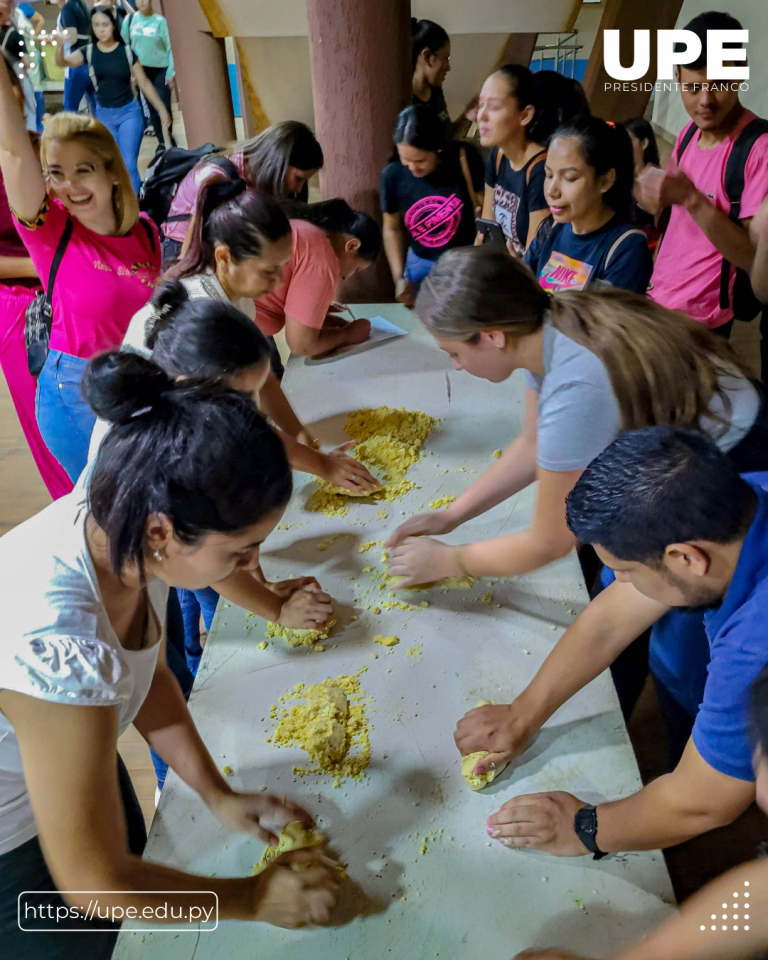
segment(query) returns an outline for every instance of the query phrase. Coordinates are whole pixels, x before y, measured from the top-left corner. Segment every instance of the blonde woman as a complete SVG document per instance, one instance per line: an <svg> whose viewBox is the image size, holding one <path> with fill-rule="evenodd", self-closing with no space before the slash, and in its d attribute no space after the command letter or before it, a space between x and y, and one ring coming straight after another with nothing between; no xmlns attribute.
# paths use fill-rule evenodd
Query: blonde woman
<svg viewBox="0 0 768 960"><path fill-rule="evenodd" d="M140 216L137 199L116 142L105 126L87 116L63 112L49 120L44 130L38 160L25 129L6 71L0 71L0 166L10 206L37 273L46 288L57 251L64 251L53 287L50 350L37 386L37 418L42 438L73 481L85 466L89 441L95 417L80 395L80 380L88 360L97 354L120 345L132 316L147 302L160 271L161 253L155 224Z"/></svg>
<svg viewBox="0 0 768 960"><path fill-rule="evenodd" d="M681 314L667 310L641 296L620 290L545 292L525 265L488 246L452 250L442 257L421 289L415 311L456 368L498 384L522 368L526 378L526 411L522 430L499 459L444 511L417 516L402 524L389 541L392 574L403 577L397 588L453 575L510 576L526 573L566 555L577 544L565 521L564 500L585 468L622 430L669 424L703 429L744 471L768 469L768 425L761 397L726 344ZM531 526L513 534L457 547L426 538L424 534L444 534L497 505L533 482L539 482Z"/></svg>

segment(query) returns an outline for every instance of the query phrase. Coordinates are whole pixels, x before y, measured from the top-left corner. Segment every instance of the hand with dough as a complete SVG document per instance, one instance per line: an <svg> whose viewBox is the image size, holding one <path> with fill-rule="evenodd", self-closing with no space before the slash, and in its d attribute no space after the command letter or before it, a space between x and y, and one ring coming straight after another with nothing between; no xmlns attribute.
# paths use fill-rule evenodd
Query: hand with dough
<svg viewBox="0 0 768 960"><path fill-rule="evenodd" d="M257 896L254 919L276 926L291 929L323 924L329 921L331 911L337 900L339 883L337 872L324 856L321 849L302 849L283 853L264 870L252 878Z"/></svg>
<svg viewBox="0 0 768 960"><path fill-rule="evenodd" d="M447 577L460 576L464 573L458 559L456 548L426 537L410 538L389 553L389 576L403 578L390 587L390 593L413 586L443 579Z"/></svg>
<svg viewBox="0 0 768 960"><path fill-rule="evenodd" d="M478 777L487 776L490 771L496 770L512 761L524 751L537 729L530 727L516 704L488 704L471 709L458 723L454 735L455 743L462 757L485 751L485 756L478 758L472 773Z"/></svg>
<svg viewBox="0 0 768 960"><path fill-rule="evenodd" d="M320 629L324 627L333 614L332 598L327 594L315 583L310 583L294 591L282 604L280 615L276 622L282 626L294 629Z"/></svg>
<svg viewBox="0 0 768 960"><path fill-rule="evenodd" d="M274 822L283 826L293 821L298 821L310 828L315 825L311 815L298 805L286 799L264 793L252 794L235 792L227 787L223 787L208 805L211 811L220 821L234 831L250 833L258 837L267 844L277 844L279 840L275 834L261 825L262 820Z"/></svg>
<svg viewBox="0 0 768 960"><path fill-rule="evenodd" d="M384 543L385 549L393 549L409 537L432 536L439 536L453 531L459 524L452 519L449 506L446 510L432 511L428 513L418 514L403 522Z"/></svg>
<svg viewBox="0 0 768 960"><path fill-rule="evenodd" d="M344 444L327 454L322 454L323 460L323 467L319 472L319 476L333 486L340 487L358 495L365 495L380 490L381 484L368 470L362 463L345 453L356 445L356 441L352 440Z"/></svg>

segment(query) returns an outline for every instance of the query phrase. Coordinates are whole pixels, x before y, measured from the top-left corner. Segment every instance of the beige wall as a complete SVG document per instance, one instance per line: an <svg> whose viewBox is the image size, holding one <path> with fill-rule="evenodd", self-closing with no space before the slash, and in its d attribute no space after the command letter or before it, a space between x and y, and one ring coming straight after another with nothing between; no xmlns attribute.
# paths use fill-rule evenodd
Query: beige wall
<svg viewBox="0 0 768 960"><path fill-rule="evenodd" d="M676 27L683 28L694 16L711 9L724 9L740 20L744 28L750 31L750 39L747 47L750 72L749 89L741 94L743 104L760 116L768 118L768 60L763 53L763 47L768 34L768 2L764 0L730 0L726 3L717 4L709 0L685 0ZM654 102L652 119L661 133L674 140L689 119L682 105L680 93L673 90L656 92Z"/></svg>

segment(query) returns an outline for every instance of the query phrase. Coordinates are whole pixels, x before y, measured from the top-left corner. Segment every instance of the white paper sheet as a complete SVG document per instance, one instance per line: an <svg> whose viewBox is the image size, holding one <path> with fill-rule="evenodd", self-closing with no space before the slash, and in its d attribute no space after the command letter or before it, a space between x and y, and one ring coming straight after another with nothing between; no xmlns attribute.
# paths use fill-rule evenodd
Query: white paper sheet
<svg viewBox="0 0 768 960"><path fill-rule="evenodd" d="M369 338L363 343L350 348L343 348L332 355L314 358L309 357L305 359L305 363L310 366L318 364L336 361L363 351L385 341L393 338L407 335L407 331L396 325L379 314L370 318L371 330Z"/></svg>

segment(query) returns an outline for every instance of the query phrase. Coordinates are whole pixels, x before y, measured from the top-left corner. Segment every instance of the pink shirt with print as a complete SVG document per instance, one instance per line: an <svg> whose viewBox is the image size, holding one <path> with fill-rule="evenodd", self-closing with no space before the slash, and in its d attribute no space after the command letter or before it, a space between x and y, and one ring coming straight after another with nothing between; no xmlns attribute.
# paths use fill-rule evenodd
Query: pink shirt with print
<svg viewBox="0 0 768 960"><path fill-rule="evenodd" d="M286 315L305 326L316 329L322 328L329 306L333 300L340 277L340 267L338 259L324 230L303 220L290 220L293 244L292 256L283 269L283 283L273 291L256 301L256 323L264 334L272 336L284 328Z"/></svg>
<svg viewBox="0 0 768 960"><path fill-rule="evenodd" d="M215 174L222 175L221 167L213 163L205 163L192 169L183 179L179 185L168 212L168 216L187 216L191 219L196 207L197 198L203 183L207 178ZM162 225L163 234L166 239L170 239L180 242L184 242L189 225L189 220L167 222ZM243 153L238 153L229 157L241 176L243 175Z"/></svg>
<svg viewBox="0 0 768 960"><path fill-rule="evenodd" d="M138 222L126 236L106 236L95 233L73 218L73 230L56 278L52 300L53 314L50 348L87 360L103 351L120 346L131 318L149 299L160 272L161 252L157 227L142 213L146 229ZM47 214L41 214L35 226L29 228L16 220L17 229L45 286L56 250L69 215L59 201L52 201Z"/></svg>
<svg viewBox="0 0 768 960"><path fill-rule="evenodd" d="M657 257L648 293L651 298L666 307L680 310L711 328L720 327L734 316L731 307L721 308L719 303L722 256L683 206L675 205L671 209L670 220ZM729 211L724 182L726 163L734 142L743 128L755 115L745 110L745 115L731 134L713 148L703 149L698 146L700 131L696 131L683 154L679 166L697 188L720 210L727 215ZM763 135L755 142L745 166L745 184L741 201L741 220L753 217L768 190L768 135ZM687 126L679 135L667 168L667 173L674 173L678 168L676 151ZM731 269L731 289L736 274Z"/></svg>

